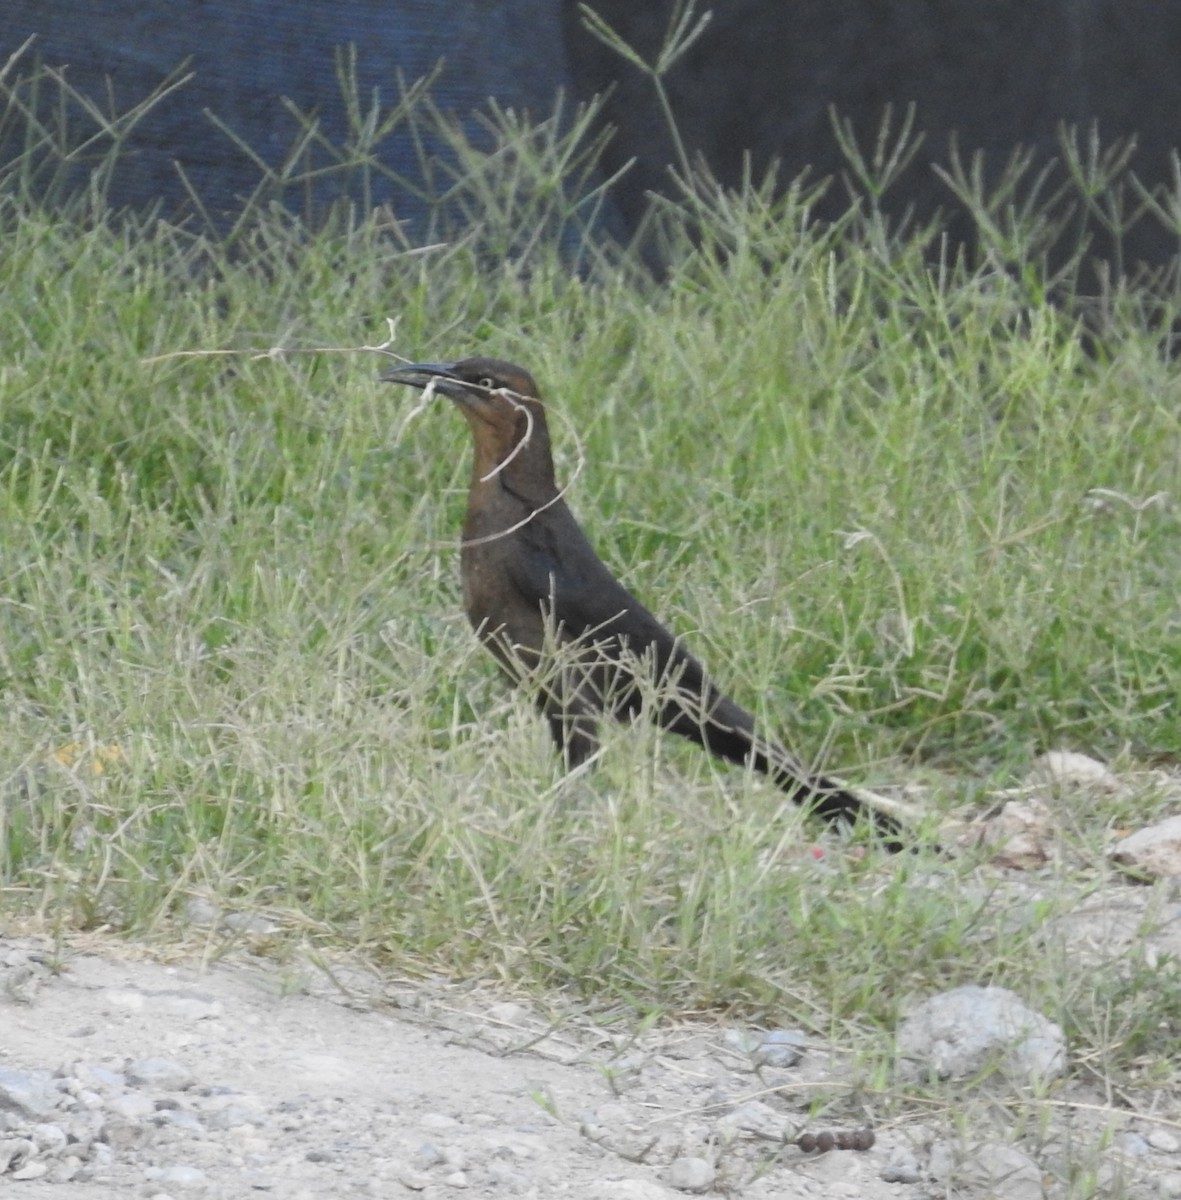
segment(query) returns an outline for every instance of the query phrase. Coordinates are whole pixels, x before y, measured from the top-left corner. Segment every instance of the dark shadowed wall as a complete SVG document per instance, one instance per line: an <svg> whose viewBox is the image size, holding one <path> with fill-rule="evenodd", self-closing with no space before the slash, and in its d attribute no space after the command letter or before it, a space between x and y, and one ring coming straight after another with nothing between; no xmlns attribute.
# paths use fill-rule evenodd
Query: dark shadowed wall
<svg viewBox="0 0 1181 1200"><path fill-rule="evenodd" d="M185 204L176 162L211 209L232 211L259 181L259 168L204 116L210 108L273 166L282 160L299 128L278 97L319 114L328 138L343 139L346 121L335 67L337 47L356 45L361 98L378 89L387 106L398 98L397 72L412 80L447 62L432 92L440 106L463 116L493 95L506 105L547 116L562 86L585 98L612 87L606 117L618 127L607 166L637 160L616 191L622 211L634 221L649 189L663 187L673 148L649 81L584 32L575 0L111 0L83 7L74 0L0 0L0 63L33 33L36 53L48 65L68 65L68 79L107 106L108 79L116 111L132 106L187 61L195 77L159 104L133 133L111 195L116 204ZM930 164L945 161L952 135L965 152L982 146L996 168L1018 142L1055 155L1058 124L1096 122L1104 142L1135 134L1140 146L1131 166L1145 179L1166 180L1181 131L1181 4L1132 0L706 0L715 15L707 33L667 78L680 127L691 148L701 151L724 180L737 181L744 149L752 152L757 169L781 158L787 179L809 166L820 176L841 170L842 161L830 128L829 105L852 119L864 144L876 129L885 106L914 104L928 141L891 200L897 211L912 203L924 212L951 199ZM655 56L673 0L592 0L597 10L647 57ZM1175 249L1176 238L1145 220L1129 243L1130 253L1157 260ZM395 133L381 149L392 169L413 178L417 159L410 138ZM411 191L386 181L373 199L392 202L399 217L420 211ZM316 185L315 202L332 199L343 180L331 174ZM833 188L833 207L845 198Z"/></svg>
<svg viewBox="0 0 1181 1200"><path fill-rule="evenodd" d="M398 100L398 71L410 82L429 73L442 58L446 64L432 92L440 106L465 115L493 96L542 116L551 113L556 90L569 82L559 0L108 0L85 6L74 0L0 0L0 64L30 35L37 35L32 52L48 65L68 65L68 78L74 86L106 101L109 78L116 112L132 107L186 62L193 80L161 102L135 131L111 197L116 204L138 204L161 197L170 208L187 199L174 163L180 162L205 202L215 209L231 209L259 183L259 168L206 118L209 108L271 165L277 165L296 140L299 125L279 100L288 96L301 110L318 112L328 137L340 142L347 126L337 73L336 48L356 45L359 94L366 105L375 87L387 106ZM393 136L383 150L391 167L413 176L416 162L413 144L407 136ZM318 200L330 200L336 183L331 176L320 183ZM406 194L377 196L414 209Z"/></svg>
<svg viewBox="0 0 1181 1200"><path fill-rule="evenodd" d="M1143 0L749 0L712 0L713 19L706 33L666 78L682 135L726 181L737 182L746 148L759 170L778 157L788 179L810 165L818 176L838 172L844 163L830 127L829 105L854 121L862 146L869 146L887 103L900 112L912 101L927 138L917 161L891 199L896 212L914 202L922 212L951 201L948 191L930 168L931 161L945 163L952 135L964 151L983 148L996 169L1018 142L1055 156L1059 123L1097 124L1103 143L1134 134L1140 146L1130 166L1144 179L1165 180L1171 176L1170 155L1181 140L1181 5ZM635 218L647 189L663 187L673 147L648 81L583 29L575 0L566 0L566 23L576 92L587 95L615 86L605 116L619 126L609 165L638 160L617 197L627 216ZM672 7L670 1L594 0L594 9L649 61L655 57ZM1147 220L1137 227L1131 251L1151 259L1176 250L1176 237ZM833 189L831 203L843 203L844 191Z"/></svg>

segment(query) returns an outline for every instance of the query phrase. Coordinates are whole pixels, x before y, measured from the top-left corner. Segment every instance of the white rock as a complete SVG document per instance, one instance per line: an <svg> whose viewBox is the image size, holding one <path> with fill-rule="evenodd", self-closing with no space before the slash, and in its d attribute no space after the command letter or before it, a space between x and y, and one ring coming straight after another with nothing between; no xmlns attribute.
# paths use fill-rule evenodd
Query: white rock
<svg viewBox="0 0 1181 1200"><path fill-rule="evenodd" d="M32 1125L30 1132L32 1139L42 1155L52 1156L61 1152L66 1146L68 1139L66 1132L58 1125L43 1123Z"/></svg>
<svg viewBox="0 0 1181 1200"><path fill-rule="evenodd" d="M880 1172L881 1179L885 1182L891 1183L912 1184L918 1182L922 1178L922 1173L914 1153L908 1147L898 1147L893 1151L887 1164Z"/></svg>
<svg viewBox="0 0 1181 1200"><path fill-rule="evenodd" d="M107 1105L108 1112L118 1117L134 1120L154 1115L156 1111L155 1103L150 1097L137 1093L127 1093L111 1097Z"/></svg>
<svg viewBox="0 0 1181 1200"><path fill-rule="evenodd" d="M1116 844L1111 853L1112 859L1118 864L1139 874L1160 878L1181 876L1181 816L1174 816L1136 831Z"/></svg>
<svg viewBox="0 0 1181 1200"><path fill-rule="evenodd" d="M970 1150L961 1162L955 1178L987 1194L1002 1196L1007 1200L1045 1200L1041 1169L1035 1161L1013 1146L999 1143L986 1143Z"/></svg>
<svg viewBox="0 0 1181 1200"><path fill-rule="evenodd" d="M1102 763L1084 754L1068 751L1049 751L1039 757L1032 766L1027 781L1032 784L1047 784L1060 789L1086 789L1117 794L1123 786L1118 778Z"/></svg>
<svg viewBox="0 0 1181 1200"><path fill-rule="evenodd" d="M1181 1147L1181 1142L1176 1135L1167 1129L1155 1128L1146 1133L1146 1140L1151 1147L1163 1153L1176 1153Z"/></svg>
<svg viewBox="0 0 1181 1200"><path fill-rule="evenodd" d="M198 1168L185 1165L175 1165L163 1169L155 1180L164 1186L186 1191L203 1190L208 1184L208 1179L204 1172Z"/></svg>
<svg viewBox="0 0 1181 1200"><path fill-rule="evenodd" d="M438 1131L456 1129L462 1123L456 1119L444 1114L429 1112L422 1116L419 1123L422 1128Z"/></svg>
<svg viewBox="0 0 1181 1200"><path fill-rule="evenodd" d="M128 1062L125 1072L128 1081L135 1086L153 1087L165 1090L183 1090L192 1086L194 1079L192 1072L182 1064L167 1058L151 1057Z"/></svg>
<svg viewBox="0 0 1181 1200"><path fill-rule="evenodd" d="M674 1188L680 1191L699 1193L707 1191L712 1185L716 1176L715 1168L708 1160L695 1156L683 1156L675 1159L670 1163L666 1173L666 1180Z"/></svg>
<svg viewBox="0 0 1181 1200"><path fill-rule="evenodd" d="M63 1097L51 1073L45 1070L20 1071L0 1066L0 1110L13 1110L31 1118L44 1118L54 1113Z"/></svg>
<svg viewBox="0 0 1181 1200"><path fill-rule="evenodd" d="M23 1138L0 1139L0 1175L12 1169L19 1169L34 1153L36 1148L31 1140Z"/></svg>
<svg viewBox="0 0 1181 1200"><path fill-rule="evenodd" d="M525 1006L511 1002L501 1002L493 1005L487 1009L485 1015L488 1020L512 1026L525 1026L530 1018L530 1012Z"/></svg>
<svg viewBox="0 0 1181 1200"><path fill-rule="evenodd" d="M1159 1194L1163 1200L1178 1200L1181 1196L1181 1173L1171 1172L1157 1177L1156 1185Z"/></svg>
<svg viewBox="0 0 1181 1200"><path fill-rule="evenodd" d="M960 1079L973 1077L993 1064L1013 1082L1044 1082L1057 1077L1065 1068L1065 1041L1060 1027L1024 1005L1009 989L968 985L932 997L913 1010L900 1025L896 1038L902 1076L913 1079L929 1077Z"/></svg>
<svg viewBox="0 0 1181 1200"><path fill-rule="evenodd" d="M41 1178L49 1172L49 1166L45 1162L37 1161L29 1161L11 1174L11 1179L19 1181L27 1181Z"/></svg>
<svg viewBox="0 0 1181 1200"><path fill-rule="evenodd" d="M735 1107L733 1111L724 1115L717 1123L719 1131L726 1140L733 1140L733 1134L748 1133L772 1141L785 1141L795 1127L793 1121L761 1101L748 1101Z"/></svg>
<svg viewBox="0 0 1181 1200"><path fill-rule="evenodd" d="M1040 866L1048 860L1053 839L1054 819L1047 805L1035 797L1024 800L1007 802L999 814L986 820L979 830L979 841L992 851L992 862L999 866L1027 870Z"/></svg>

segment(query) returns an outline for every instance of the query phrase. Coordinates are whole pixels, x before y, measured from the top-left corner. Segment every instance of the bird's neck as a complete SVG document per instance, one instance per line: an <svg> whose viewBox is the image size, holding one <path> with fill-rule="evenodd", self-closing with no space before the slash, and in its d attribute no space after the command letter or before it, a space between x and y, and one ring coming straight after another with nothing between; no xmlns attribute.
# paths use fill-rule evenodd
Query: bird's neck
<svg viewBox="0 0 1181 1200"><path fill-rule="evenodd" d="M542 448L529 445L520 448L516 454L480 452L486 448L478 446L474 459L464 530L465 541L501 533L528 519L531 514L551 504L558 494L548 448L542 453L536 453Z"/></svg>

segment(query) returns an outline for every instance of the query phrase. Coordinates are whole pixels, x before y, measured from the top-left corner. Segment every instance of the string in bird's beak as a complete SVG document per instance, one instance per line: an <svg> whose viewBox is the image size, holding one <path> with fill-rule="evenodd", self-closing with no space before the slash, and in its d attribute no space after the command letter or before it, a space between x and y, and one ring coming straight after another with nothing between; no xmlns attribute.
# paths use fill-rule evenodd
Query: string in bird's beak
<svg viewBox="0 0 1181 1200"><path fill-rule="evenodd" d="M516 410L525 413L526 428L524 433L507 456L480 479L480 482L488 482L510 465L532 438L534 427L534 419L532 411L521 400L520 395L506 388L480 389L495 395L503 396Z"/></svg>
<svg viewBox="0 0 1181 1200"><path fill-rule="evenodd" d="M487 395L504 397L515 410L524 413L526 421L525 432L505 458L480 479L482 483L490 481L510 465L532 438L534 430L534 416L519 394L506 387L491 388L456 377L453 363L411 363L383 372L378 378L383 381L406 383L417 382L418 378L425 377L419 403L405 416L399 431L399 437L409 421L420 415L439 392L462 404L463 391L477 391Z"/></svg>

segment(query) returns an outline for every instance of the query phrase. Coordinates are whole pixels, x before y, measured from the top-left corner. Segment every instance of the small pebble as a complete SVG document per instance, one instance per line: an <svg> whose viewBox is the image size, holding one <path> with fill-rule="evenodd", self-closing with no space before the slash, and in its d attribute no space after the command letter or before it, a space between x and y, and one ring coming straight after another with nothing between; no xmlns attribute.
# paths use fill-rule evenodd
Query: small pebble
<svg viewBox="0 0 1181 1200"><path fill-rule="evenodd" d="M726 1029L723 1035L723 1043L730 1049L741 1054L750 1055L756 1050L759 1044L758 1034L744 1029Z"/></svg>
<svg viewBox="0 0 1181 1200"><path fill-rule="evenodd" d="M32 1142L26 1138L14 1137L2 1137L0 1141L0 1176L10 1170L15 1170L35 1152L35 1148Z"/></svg>
<svg viewBox="0 0 1181 1200"><path fill-rule="evenodd" d="M192 1112L182 1109L166 1109L158 1112L155 1118L155 1123L160 1126L173 1128L192 1133L200 1133L205 1128L199 1118Z"/></svg>
<svg viewBox="0 0 1181 1200"><path fill-rule="evenodd" d="M148 1128L141 1122L119 1117L111 1117L104 1121L99 1132L100 1141L112 1150L127 1150L141 1145L148 1139Z"/></svg>
<svg viewBox="0 0 1181 1200"><path fill-rule="evenodd" d="M175 1165L162 1169L155 1181L165 1186L181 1190L195 1190L205 1188L209 1182L205 1172L195 1167L184 1165Z"/></svg>
<svg viewBox="0 0 1181 1200"><path fill-rule="evenodd" d="M439 1131L457 1129L461 1123L454 1118L442 1114L430 1112L423 1115L420 1119L419 1123L422 1128Z"/></svg>
<svg viewBox="0 0 1181 1200"><path fill-rule="evenodd" d="M789 1068L799 1063L803 1056L806 1044L806 1036L802 1030L785 1030L777 1029L768 1031L760 1035L759 1043L751 1055L755 1065L781 1069Z"/></svg>
<svg viewBox="0 0 1181 1200"><path fill-rule="evenodd" d="M62 1183L71 1182L79 1173L83 1166L81 1159L72 1155L68 1155L56 1161L51 1170L51 1182Z"/></svg>
<svg viewBox="0 0 1181 1200"><path fill-rule="evenodd" d="M719 1131L725 1136L727 1131L748 1133L769 1140L782 1142L787 1139L792 1129L792 1123L787 1117L761 1101L748 1101L735 1107L732 1111L721 1118L718 1123Z"/></svg>
<svg viewBox="0 0 1181 1200"><path fill-rule="evenodd" d="M41 1178L49 1172L49 1166L43 1161L29 1161L11 1174L11 1178L18 1181L27 1181Z"/></svg>
<svg viewBox="0 0 1181 1200"><path fill-rule="evenodd" d="M184 1090L192 1086L194 1079L191 1071L182 1064L168 1058L145 1058L128 1063L125 1073L128 1081L134 1086L154 1088L167 1091L177 1091Z"/></svg>
<svg viewBox="0 0 1181 1200"><path fill-rule="evenodd" d="M230 1130L246 1126L256 1126L265 1122L262 1114L252 1107L247 1105L232 1103L211 1112L206 1118L206 1123L210 1129L223 1130Z"/></svg>
<svg viewBox="0 0 1181 1200"><path fill-rule="evenodd" d="M230 913L225 916L221 923L222 928L234 932L256 937L270 937L278 933L279 927L276 923L258 913Z"/></svg>
<svg viewBox="0 0 1181 1200"><path fill-rule="evenodd" d="M429 1170L446 1160L443 1151L432 1142L423 1142L418 1147L411 1160L413 1166L418 1170Z"/></svg>
<svg viewBox="0 0 1181 1200"><path fill-rule="evenodd" d="M525 1026L530 1016L529 1010L522 1005L511 1002L504 1002L493 1005L487 1009L485 1015L488 1020L512 1026Z"/></svg>
<svg viewBox="0 0 1181 1200"><path fill-rule="evenodd" d="M12 1110L27 1117L35 1119L48 1117L57 1109L62 1099L62 1094L58 1089L51 1073L45 1070L19 1071L0 1066L0 1108Z"/></svg>
<svg viewBox="0 0 1181 1200"><path fill-rule="evenodd" d="M712 1186L716 1176L715 1168L708 1160L695 1156L683 1156L675 1159L670 1163L665 1176L668 1183L677 1190L696 1193L705 1192Z"/></svg>
<svg viewBox="0 0 1181 1200"><path fill-rule="evenodd" d="M202 897L190 897L184 905L184 915L186 920L192 924L205 927L212 927L218 923L220 916L220 909L208 900Z"/></svg>
<svg viewBox="0 0 1181 1200"><path fill-rule="evenodd" d="M1164 1200L1178 1200L1181 1196L1181 1173L1171 1172L1157 1176L1156 1183L1158 1194Z"/></svg>
<svg viewBox="0 0 1181 1200"><path fill-rule="evenodd" d="M107 1111L115 1116L130 1120L136 1120L152 1116L156 1111L155 1101L150 1097L141 1093L128 1092L110 1098L106 1104Z"/></svg>
<svg viewBox="0 0 1181 1200"><path fill-rule="evenodd" d="M1163 1153L1177 1153L1181 1146L1181 1140L1169 1130L1161 1128L1155 1128L1147 1133L1146 1140L1151 1147Z"/></svg>
<svg viewBox="0 0 1181 1200"><path fill-rule="evenodd" d="M889 1183L913 1184L919 1182L922 1177L922 1173L915 1155L908 1149L904 1147L899 1147L892 1153L888 1162L879 1175L882 1180Z"/></svg>
<svg viewBox="0 0 1181 1200"><path fill-rule="evenodd" d="M931 1178L939 1182L945 1182L949 1180L955 1168L956 1162L955 1150L951 1143L945 1140L938 1140L933 1143L928 1156L927 1171Z"/></svg>
<svg viewBox="0 0 1181 1200"><path fill-rule="evenodd" d="M434 1182L433 1177L428 1173L416 1170L408 1166L403 1165L394 1173L397 1180L405 1187L414 1191L423 1191Z"/></svg>
<svg viewBox="0 0 1181 1200"><path fill-rule="evenodd" d="M1113 1139L1113 1144L1117 1150L1130 1156L1141 1157L1149 1153L1149 1143L1143 1136L1133 1131L1123 1131Z"/></svg>
<svg viewBox="0 0 1181 1200"><path fill-rule="evenodd" d="M54 1156L66 1147L68 1138L64 1129L57 1125L41 1123L32 1125L30 1132L32 1140L43 1156Z"/></svg>

